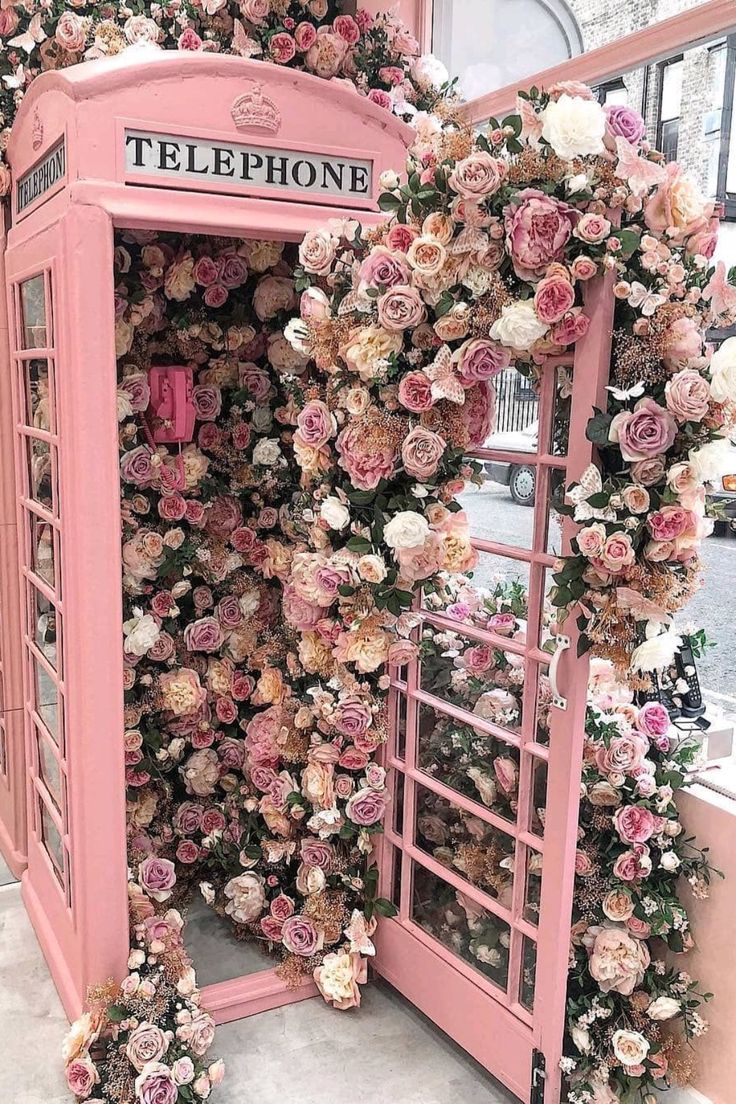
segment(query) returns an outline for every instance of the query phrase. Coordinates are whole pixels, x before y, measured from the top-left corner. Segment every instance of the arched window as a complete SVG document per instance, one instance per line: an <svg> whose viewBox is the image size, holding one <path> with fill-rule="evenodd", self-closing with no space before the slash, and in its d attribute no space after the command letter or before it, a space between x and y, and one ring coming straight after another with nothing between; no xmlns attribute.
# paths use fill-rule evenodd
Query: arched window
<svg viewBox="0 0 736 1104"><path fill-rule="evenodd" d="M445 64L451 74L459 76L459 89L464 98L471 99L575 56L583 51L582 35L576 20L565 0L434 0L432 15L432 50Z"/></svg>

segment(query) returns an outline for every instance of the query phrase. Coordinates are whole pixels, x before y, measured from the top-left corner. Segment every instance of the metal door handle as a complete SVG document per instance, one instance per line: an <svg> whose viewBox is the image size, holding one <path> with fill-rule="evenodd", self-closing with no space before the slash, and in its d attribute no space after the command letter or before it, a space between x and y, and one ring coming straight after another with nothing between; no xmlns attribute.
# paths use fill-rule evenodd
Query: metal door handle
<svg viewBox="0 0 736 1104"><path fill-rule="evenodd" d="M567 710L567 698L560 694L557 682L557 672L559 663L563 653L570 647L570 637L560 634L556 636L556 649L554 654L550 663L548 676L552 695L552 704L557 708L561 710Z"/></svg>

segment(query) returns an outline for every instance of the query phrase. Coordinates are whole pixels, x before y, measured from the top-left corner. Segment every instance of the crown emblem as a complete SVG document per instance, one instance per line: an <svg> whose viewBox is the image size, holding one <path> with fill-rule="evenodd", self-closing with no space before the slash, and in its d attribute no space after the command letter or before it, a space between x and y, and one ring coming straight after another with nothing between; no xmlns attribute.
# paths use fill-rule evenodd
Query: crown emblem
<svg viewBox="0 0 736 1104"><path fill-rule="evenodd" d="M32 125L32 146L34 150L39 149L43 141L44 128L37 110L34 113Z"/></svg>
<svg viewBox="0 0 736 1104"><path fill-rule="evenodd" d="M263 94L262 85L258 82L251 82L251 87L234 101L231 108L231 114L237 128L252 127L276 133L281 125L281 115L273 100L269 97Z"/></svg>

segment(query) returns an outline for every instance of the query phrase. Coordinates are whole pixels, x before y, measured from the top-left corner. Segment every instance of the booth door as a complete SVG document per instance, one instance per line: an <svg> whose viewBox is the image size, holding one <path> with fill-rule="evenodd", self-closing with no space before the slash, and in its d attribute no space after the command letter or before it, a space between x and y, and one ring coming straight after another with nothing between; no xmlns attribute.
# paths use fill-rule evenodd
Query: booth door
<svg viewBox="0 0 736 1104"><path fill-rule="evenodd" d="M421 655L392 686L390 735L387 750L392 800L379 860L383 896L392 900L399 913L378 924L376 970L525 1102L556 1104L560 1098L559 1064L563 1031L588 661L577 657L574 617L557 632L546 600L556 555L567 552L575 525L555 514L554 503L592 461L592 447L585 437L586 422L604 397L609 363L613 297L603 281L588 296L587 308L594 321L573 358L544 364L538 393L515 368L497 378L497 431L503 443L527 440L527 454L485 448L474 454L496 475L513 471L519 498L534 488L534 510L513 502L506 487L490 480L461 496L480 558L472 580L489 588L517 583L515 609L526 622L526 632L510 639L439 612L430 595L422 601ZM452 683L453 657L471 645L487 645L502 660L476 682L490 698Z"/></svg>
<svg viewBox="0 0 736 1104"><path fill-rule="evenodd" d="M112 342L112 266L112 235L109 221L90 208L72 210L58 223L23 242L13 242L6 255L15 456L15 497L18 538L19 641L22 655L29 863L22 877L23 898L68 1015L79 1015L89 984L124 971L128 943L127 924L121 681L119 586L119 513L114 361L112 346L103 356L104 341ZM100 587L99 571L116 571L117 588Z"/></svg>

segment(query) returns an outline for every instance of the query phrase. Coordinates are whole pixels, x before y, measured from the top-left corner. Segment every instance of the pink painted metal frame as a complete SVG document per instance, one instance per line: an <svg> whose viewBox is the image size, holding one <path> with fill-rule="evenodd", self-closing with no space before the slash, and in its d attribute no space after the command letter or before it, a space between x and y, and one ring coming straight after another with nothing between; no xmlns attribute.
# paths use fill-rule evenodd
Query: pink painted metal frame
<svg viewBox="0 0 736 1104"><path fill-rule="evenodd" d="M577 631L573 624L563 626L571 645L560 660L559 686L568 703L565 711L551 708L549 749L536 740L536 709L539 675L547 672L551 656L538 648L537 631L541 618L545 573L556 560L546 552L549 473L554 469L564 471L568 482L578 478L593 456L584 430L594 407L604 403L610 360L613 302L609 277L590 286L585 302L593 320L587 336L576 346L568 456L551 455L541 443L549 440L554 412L556 367L566 362L549 360L544 367L539 402L540 452L523 457L486 449L474 453L478 458L532 463L537 469L533 548L526 550L475 537L472 544L480 551L530 565L527 643L515 642L478 628L463 627L461 635L525 657L526 669L521 729L513 733L437 698L419 687L419 664L409 665L406 681L392 684L391 731L385 757L394 798L399 774L403 777L403 823L389 823L379 853L381 894L392 898L397 864L401 866L399 916L378 926L376 969L523 1100L529 1101L533 1049L543 1052L547 1064L546 1104L558 1104L560 1091L559 1063L564 1025L568 943L574 879L578 806L588 667L587 658L576 658ZM516 826L424 772L417 763L418 709L423 702L439 712L501 739L520 751L519 815ZM510 908L503 905L415 846L416 784L515 838L514 885ZM505 993L422 929L412 918L412 871L418 864L511 926L508 983ZM523 916L527 853L543 855L544 867L538 928ZM544 839L531 830L532 774L535 763L546 763L547 791ZM520 985L524 939L536 942L536 993L533 1011L521 1004ZM457 632L457 621L422 610L423 624ZM398 752L398 709L406 706L404 754ZM566 518L562 532L562 551L567 550L576 527Z"/></svg>
<svg viewBox="0 0 736 1104"><path fill-rule="evenodd" d="M13 130L8 155L15 180L65 136L67 158L65 187L44 197L10 230L5 258L12 359L3 365L2 388L12 380L12 415L1 429L14 437L16 488L4 474L0 501L3 551L10 578L3 588L4 671L24 672L15 718L25 720L25 760L17 753L11 789L15 819L27 793L32 797L22 894L67 1013L74 1018L82 1008L88 984L127 972L128 939L123 734L123 690L119 483L113 301L113 233L116 226L298 240L306 231L332 217L377 221L377 178L383 170L403 162L412 131L376 105L339 85L262 63L214 55L162 52L157 55L89 63L37 78L28 92ZM272 199L159 188L124 181L116 144L122 119L150 131L185 130L194 136L251 141L251 132L236 130L229 109L250 81L259 81L281 111L281 130L269 141L328 155L336 150L373 159L374 194L370 210L294 202L282 193ZM58 689L64 734L56 762L64 781L60 810L48 799L48 817L69 857L61 883L45 846L35 810L38 792L49 798L40 772L34 733L45 725L36 710L29 655L52 681L54 672L32 642L33 617L18 592L18 580L55 605L62 627ZM29 501L25 484L27 420L21 374L31 356L48 360L55 394L50 401L58 424L31 433L57 456L58 492L54 515ZM204 988L204 1000L221 1022L314 995L313 983L289 990L271 969ZM22 350L18 297L23 280L45 273L47 323L53 326L42 349ZM59 584L54 590L33 573L27 527L29 511L54 530ZM6 825L15 823L5 812L0 778L0 816ZM32 144L40 125L44 135L39 149ZM20 567L11 560L19 545Z"/></svg>

